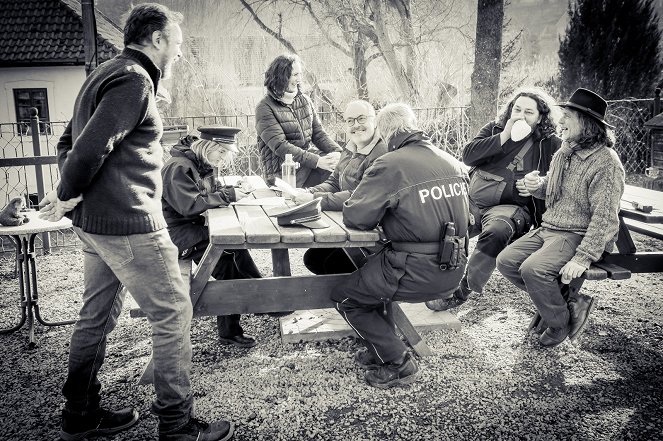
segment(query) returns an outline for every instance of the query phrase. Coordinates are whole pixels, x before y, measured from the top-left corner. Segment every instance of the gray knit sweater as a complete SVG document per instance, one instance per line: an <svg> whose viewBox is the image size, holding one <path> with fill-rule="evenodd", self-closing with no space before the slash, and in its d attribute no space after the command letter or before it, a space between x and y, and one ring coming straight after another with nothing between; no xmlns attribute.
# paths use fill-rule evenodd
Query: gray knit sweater
<svg viewBox="0 0 663 441"><path fill-rule="evenodd" d="M552 207L547 200L547 210L543 215L542 226L550 229L575 232L584 236L572 260L588 268L593 263L600 259L604 251L612 251L619 229L619 218L620 202L624 189L625 172L619 158L613 149L599 145L575 151L571 156L568 165L563 172L561 191L561 197ZM544 199L550 173L541 179L543 184L533 195L538 198Z"/></svg>

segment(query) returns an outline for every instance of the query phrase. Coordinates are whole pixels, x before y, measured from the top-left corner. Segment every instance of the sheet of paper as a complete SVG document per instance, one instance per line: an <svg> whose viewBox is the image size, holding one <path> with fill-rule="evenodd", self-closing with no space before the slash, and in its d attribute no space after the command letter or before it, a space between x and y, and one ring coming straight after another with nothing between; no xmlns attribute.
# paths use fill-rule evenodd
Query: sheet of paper
<svg viewBox="0 0 663 441"><path fill-rule="evenodd" d="M248 198L244 198L239 201L231 203L231 205L237 205L260 206L285 206L286 204L284 197L271 196L273 197L255 198L257 199Z"/></svg>

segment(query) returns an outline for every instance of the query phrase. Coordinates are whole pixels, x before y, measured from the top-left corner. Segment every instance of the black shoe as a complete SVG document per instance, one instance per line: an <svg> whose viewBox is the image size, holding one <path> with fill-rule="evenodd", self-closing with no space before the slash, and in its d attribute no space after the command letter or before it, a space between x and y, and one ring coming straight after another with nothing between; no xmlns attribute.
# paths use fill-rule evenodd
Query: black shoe
<svg viewBox="0 0 663 441"><path fill-rule="evenodd" d="M570 314L570 325L569 340L573 341L582 333L588 322L589 315L596 305L597 301L589 295L579 294L578 295L570 298L568 302L568 307Z"/></svg>
<svg viewBox="0 0 663 441"><path fill-rule="evenodd" d="M232 438L234 430L234 423L222 420L215 421L211 423L206 423L196 418L192 417L186 425L179 429L173 432L159 432L159 441L225 441Z"/></svg>
<svg viewBox="0 0 663 441"><path fill-rule="evenodd" d="M375 370L370 370L365 373L365 379L370 385L381 389L387 389L394 386L411 384L416 380L419 369L416 362L410 353L407 353L402 363L398 364L389 363L381 365Z"/></svg>
<svg viewBox="0 0 663 441"><path fill-rule="evenodd" d="M286 316L291 314L295 312L293 311L280 311L276 312L270 312L266 314L271 317L278 318Z"/></svg>
<svg viewBox="0 0 663 441"><path fill-rule="evenodd" d="M257 342L253 336L245 334L239 334L239 335L223 337L219 335L219 340L220 344L227 345L233 345L237 347L244 348L250 348L256 346Z"/></svg>
<svg viewBox="0 0 663 441"><path fill-rule="evenodd" d="M355 354L354 358L356 363L361 367L366 370L379 368L382 364L377 360L374 357L366 348L360 350Z"/></svg>
<svg viewBox="0 0 663 441"><path fill-rule="evenodd" d="M463 277L458 288L456 289L451 297L443 299L437 299L425 302L426 308L436 311L446 311L459 306L466 302L472 292L465 277Z"/></svg>
<svg viewBox="0 0 663 441"><path fill-rule="evenodd" d="M532 319L528 327L528 334L537 335L541 335L548 327L546 323L537 311Z"/></svg>
<svg viewBox="0 0 663 441"><path fill-rule="evenodd" d="M569 334L570 326L564 326L566 327L556 328L549 327L540 335L539 341L541 345L547 347L551 347L556 346L563 342Z"/></svg>
<svg viewBox="0 0 663 441"><path fill-rule="evenodd" d="M107 435L111 435L129 428L137 423L139 416L138 412L131 408L127 408L117 411L112 411L101 409L87 416L81 416L64 409L62 413L62 425L60 434L61 440L70 441L83 440L90 436Z"/></svg>

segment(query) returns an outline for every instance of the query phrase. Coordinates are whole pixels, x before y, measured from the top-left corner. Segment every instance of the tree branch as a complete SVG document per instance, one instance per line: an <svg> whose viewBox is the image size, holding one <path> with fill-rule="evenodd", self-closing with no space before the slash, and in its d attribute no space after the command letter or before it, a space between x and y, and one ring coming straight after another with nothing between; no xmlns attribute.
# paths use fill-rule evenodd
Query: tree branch
<svg viewBox="0 0 663 441"><path fill-rule="evenodd" d="M249 4L246 0L239 0L244 7L252 16L254 20L258 25L261 29L276 39L285 47L292 53L297 54L297 52L293 45L286 39L281 35L270 28L259 18L257 14Z"/></svg>
<svg viewBox="0 0 663 441"><path fill-rule="evenodd" d="M351 52L346 48L342 46L332 38L326 30L323 24L312 9L311 2L307 0L304 2L304 6L308 11L311 16L316 23L318 27L331 46L335 47L345 55L351 58L352 56Z"/></svg>

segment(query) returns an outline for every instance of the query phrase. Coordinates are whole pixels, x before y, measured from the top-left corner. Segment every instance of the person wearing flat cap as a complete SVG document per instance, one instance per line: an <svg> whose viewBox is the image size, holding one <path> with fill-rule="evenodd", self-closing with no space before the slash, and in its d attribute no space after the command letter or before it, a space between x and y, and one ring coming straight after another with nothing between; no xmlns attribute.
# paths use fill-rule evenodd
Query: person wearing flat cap
<svg viewBox="0 0 663 441"><path fill-rule="evenodd" d="M528 191L537 198L545 199L546 210L542 218L542 226L514 242L497 256L497 267L502 274L520 289L527 291L541 318L539 327L543 332L538 339L542 346L556 346L568 337L574 339L583 330L596 301L589 296L581 295L564 297L563 293L571 280L582 276L592 263L601 259L603 253L612 251L618 235L620 200L624 190L625 171L614 148L615 140L611 125L605 121L607 102L597 94L587 89L578 88L566 103L559 104L563 113L559 123L563 144L554 156L548 174L540 177L537 171L525 175L524 183Z"/></svg>
<svg viewBox="0 0 663 441"><path fill-rule="evenodd" d="M250 188L245 187L221 186L216 183L215 167L226 170L231 163L234 155L238 150L235 136L241 129L219 126L199 127L200 137L187 136L171 149L171 157L162 168L163 184L162 208L171 239L178 249L180 259L192 259L196 264L200 261L209 242L209 232L202 213L211 208L224 207L247 196ZM216 279L241 279L262 277L252 258L247 250L225 250L211 274ZM217 324L220 343L248 348L257 345L254 337L244 334L239 315L217 316Z"/></svg>

